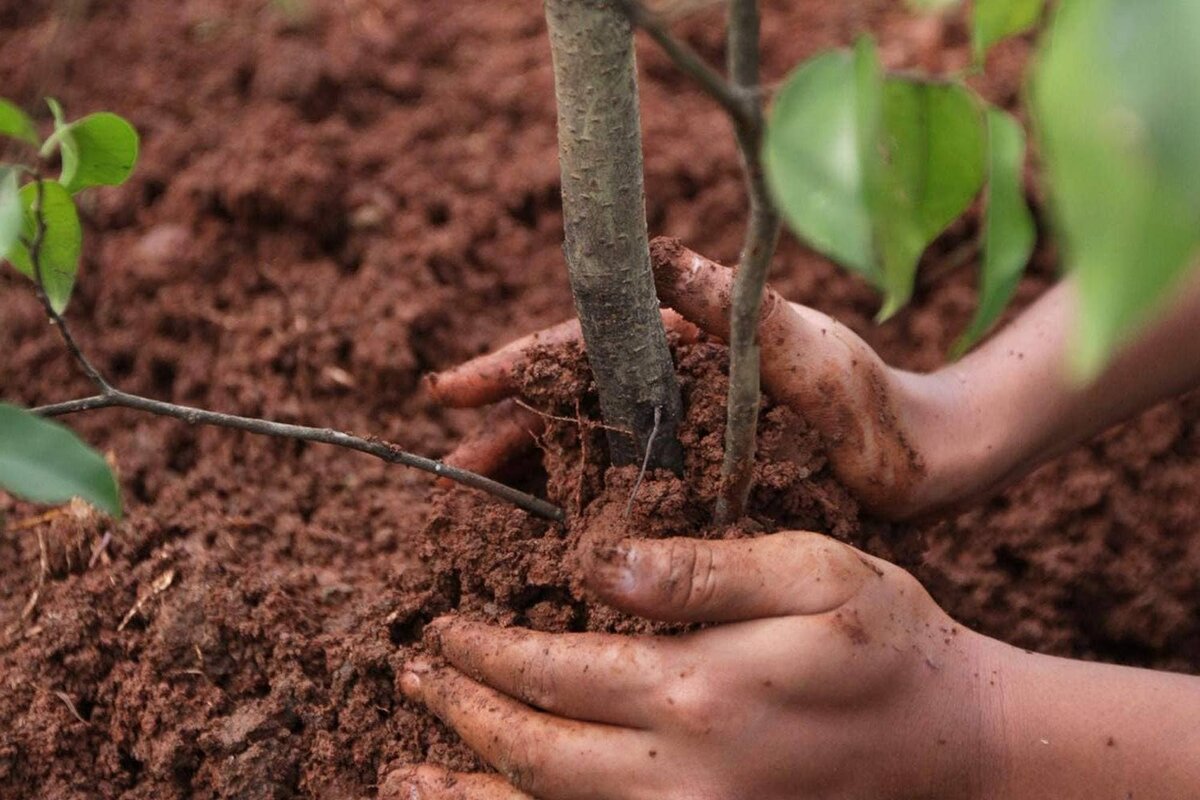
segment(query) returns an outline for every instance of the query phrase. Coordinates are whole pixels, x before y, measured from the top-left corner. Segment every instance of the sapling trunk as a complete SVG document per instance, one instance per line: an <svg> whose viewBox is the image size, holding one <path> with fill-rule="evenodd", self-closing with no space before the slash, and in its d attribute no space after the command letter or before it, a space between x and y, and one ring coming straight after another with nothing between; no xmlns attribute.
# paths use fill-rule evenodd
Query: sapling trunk
<svg viewBox="0 0 1200 800"><path fill-rule="evenodd" d="M682 449L676 434L681 412L680 394L658 306L650 264L643 183L642 149L632 23L613 0L544 0L554 64L565 237L564 248L570 282L605 421L610 428L608 440L614 464L648 463L649 467L682 470Z"/></svg>

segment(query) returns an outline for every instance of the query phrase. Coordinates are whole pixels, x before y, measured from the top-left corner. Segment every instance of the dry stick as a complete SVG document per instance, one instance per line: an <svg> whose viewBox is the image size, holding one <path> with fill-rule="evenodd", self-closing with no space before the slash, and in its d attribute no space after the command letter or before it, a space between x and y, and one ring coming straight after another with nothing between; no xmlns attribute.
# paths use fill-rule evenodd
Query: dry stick
<svg viewBox="0 0 1200 800"><path fill-rule="evenodd" d="M372 438L365 438L327 428L315 428L227 414L155 400L121 391L110 384L86 357L61 315L55 310L45 290L40 255L46 229L42 211L43 188L40 176L35 176L36 192L35 234L28 247L33 267L37 294L52 323L59 331L70 353L89 378L100 390L100 394L34 409L34 413L49 417L105 408L121 407L179 419L192 424L203 424L240 430L256 434L332 445L365 453L385 461L415 468L485 492L538 516L565 523L565 512L552 504L478 474L407 452L394 445Z"/></svg>
<svg viewBox="0 0 1200 800"><path fill-rule="evenodd" d="M730 328L730 382L721 490L716 509L717 523L729 524L744 515L752 483L760 394L760 354L758 327L767 275L779 235L780 221L769 194L761 159L764 122L762 104L755 91L759 81L759 17L757 0L730 0L727 52L730 76L733 84L753 98L750 123L735 122L735 131L742 158L750 204L750 215L733 289Z"/></svg>
<svg viewBox="0 0 1200 800"><path fill-rule="evenodd" d="M382 440L361 437L327 428L316 428L227 414L155 400L113 389L103 394L34 409L34 413L49 417L96 409L121 407L179 419L189 423L224 427L262 435L327 444L368 454L387 462L412 467L481 490L539 516L560 522L565 521L565 513L561 509L545 501L475 473L451 466L439 461L410 453Z"/></svg>
<svg viewBox="0 0 1200 800"><path fill-rule="evenodd" d="M635 0L619 0L626 13L656 41L684 72L692 76L730 115L743 163L750 204L750 219L745 235L731 303L730 346L731 362L724 461L722 467L722 486L716 509L717 522L730 523L744 514L752 479L760 390L760 369L757 330L768 269L777 244L780 222L769 195L760 155L764 124L759 75L759 14L756 0L730 0L728 28L727 55L730 80L724 79L666 29L666 25Z"/></svg>

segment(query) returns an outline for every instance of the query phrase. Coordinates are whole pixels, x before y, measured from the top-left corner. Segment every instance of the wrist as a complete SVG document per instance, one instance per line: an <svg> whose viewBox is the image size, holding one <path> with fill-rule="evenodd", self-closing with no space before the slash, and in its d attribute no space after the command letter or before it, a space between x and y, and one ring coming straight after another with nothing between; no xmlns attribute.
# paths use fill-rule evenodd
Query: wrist
<svg viewBox="0 0 1200 800"><path fill-rule="evenodd" d="M998 651L993 660L995 674L980 687L984 692L980 709L990 709L989 737L996 757L986 781L984 797L1011 800L1037 800L1051 796L1060 800L1091 800L1099 797L1184 798L1200 783L1200 735L1194 722L1200 718L1200 678L1189 676L1059 658L1032 653L995 642Z"/></svg>
<svg viewBox="0 0 1200 800"><path fill-rule="evenodd" d="M906 800L940 797L946 800L1012 800L1002 790L1009 783L1006 771L1009 736L1002 686L1011 670L1010 647L965 628L941 613L917 627L926 632L911 643L920 656L912 665L919 689L911 693L900 715L893 746L905 767L889 778L870 796Z"/></svg>
<svg viewBox="0 0 1200 800"><path fill-rule="evenodd" d="M924 470L922 478L912 492L912 513L905 516L918 516L954 507L985 493L1007 470L1004 463L1012 457L1016 432L992 411L986 376L976 376L956 364L932 373L920 374L892 370L889 378L901 412L901 420L914 448L920 456Z"/></svg>
<svg viewBox="0 0 1200 800"><path fill-rule="evenodd" d="M968 670L964 678L966 687L959 712L963 719L963 729L969 733L955 754L960 763L958 784L963 789L953 795L972 800L1014 800L1010 794L1011 732L1010 727L1012 712L1008 688L1020 668L1020 659L1024 652L979 633L968 632Z"/></svg>

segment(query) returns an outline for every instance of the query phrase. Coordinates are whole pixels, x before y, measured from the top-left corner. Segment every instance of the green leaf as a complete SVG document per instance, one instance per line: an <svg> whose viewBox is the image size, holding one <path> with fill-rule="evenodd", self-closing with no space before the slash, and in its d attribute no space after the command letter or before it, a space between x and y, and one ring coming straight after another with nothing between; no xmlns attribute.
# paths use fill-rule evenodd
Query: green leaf
<svg viewBox="0 0 1200 800"><path fill-rule="evenodd" d="M983 184L986 133L980 104L969 90L958 84L934 83L899 77L883 77L872 41L861 39L854 53L835 51L822 54L800 66L788 79L776 100L766 136L764 159L768 180L777 203L792 229L816 250L861 273L885 290L888 299L881 316L890 315L909 298L920 254L952 220L965 211Z"/></svg>
<svg viewBox="0 0 1200 800"><path fill-rule="evenodd" d="M1080 292L1081 312L1073 343L1073 366L1078 377L1092 377L1103 367L1114 347L1129 337L1162 306L1190 269L1200 242L1200 94L1193 89L1200 80L1200 4L1190 0L1157 0L1153 4L1122 0L1077 0L1060 4L1034 78L1032 99L1051 189L1052 207L1065 264L1074 274Z"/></svg>
<svg viewBox="0 0 1200 800"><path fill-rule="evenodd" d="M780 210L794 231L817 251L875 281L878 277L869 209L864 191L864 164L859 145L860 127L855 56L845 51L829 51L806 62L794 71L776 97L764 144L764 163L769 183Z"/></svg>
<svg viewBox="0 0 1200 800"><path fill-rule="evenodd" d="M14 169L0 167L0 258L4 258L18 240L22 229L24 214L21 203L17 181L17 173Z"/></svg>
<svg viewBox="0 0 1200 800"><path fill-rule="evenodd" d="M19 107L4 99L0 99L0 135L12 137L26 142L35 146L39 145L39 138L35 127L32 121Z"/></svg>
<svg viewBox="0 0 1200 800"><path fill-rule="evenodd" d="M90 187L104 185L114 186L124 183L133 172L139 154L139 137L132 125L118 115L103 112L87 116L63 128L60 133L60 143L62 150L62 172L60 180L72 194Z"/></svg>
<svg viewBox="0 0 1200 800"><path fill-rule="evenodd" d="M881 177L877 194L870 201L876 223L876 244L882 259L882 287L887 297L879 318L884 320L909 301L917 266L924 249L956 218L966 210L983 185L986 133L980 104L969 90L958 84L929 83L903 78L888 78L884 85Z"/></svg>
<svg viewBox="0 0 1200 800"><path fill-rule="evenodd" d="M84 444L67 428L45 420L14 406L0 403L0 488L31 501L46 503L64 503L77 496L115 517L120 517L122 509L117 480L102 456Z"/></svg>
<svg viewBox="0 0 1200 800"><path fill-rule="evenodd" d="M69 192L59 182L43 181L42 216L46 225L40 252L41 271L44 285L53 307L60 313L66 308L74 286L82 248L82 230L74 202ZM35 206L37 202L37 183L30 183L22 187L19 194L24 213L21 237L32 243L36 234ZM8 259L18 271L35 281L35 273L30 252L24 244L18 243L9 252Z"/></svg>
<svg viewBox="0 0 1200 800"><path fill-rule="evenodd" d="M1005 38L1022 33L1031 29L1039 22L1043 11L1045 0L975 0L974 7L973 38L973 49L977 62L982 62L991 46Z"/></svg>
<svg viewBox="0 0 1200 800"><path fill-rule="evenodd" d="M993 108L987 112L989 156L989 175L984 216L983 259L981 270L978 308L969 326L952 348L951 357L958 358L982 338L996 321L1013 296L1036 243L1036 229L1033 216L1025 200L1023 175L1026 147L1025 135L1019 123L1006 112Z"/></svg>

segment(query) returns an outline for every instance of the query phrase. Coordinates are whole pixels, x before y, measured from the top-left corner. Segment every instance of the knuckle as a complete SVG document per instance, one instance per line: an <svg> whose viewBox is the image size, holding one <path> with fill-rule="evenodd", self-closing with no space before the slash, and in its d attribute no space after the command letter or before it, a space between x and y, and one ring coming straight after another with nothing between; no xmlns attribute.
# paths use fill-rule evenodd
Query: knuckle
<svg viewBox="0 0 1200 800"><path fill-rule="evenodd" d="M551 667L548 657L543 657L527 659L520 669L520 677L518 683L518 693L521 700L529 705L543 709L552 708L557 693L554 678L554 671Z"/></svg>
<svg viewBox="0 0 1200 800"><path fill-rule="evenodd" d="M501 774L518 790L533 794L537 788L537 777L539 773L539 765L535 757L534 749L525 737L509 737L500 753L496 767Z"/></svg>
<svg viewBox="0 0 1200 800"><path fill-rule="evenodd" d="M721 716L722 701L717 692L713 691L704 681L696 679L691 680L683 679L666 691L664 698L668 717L675 728L692 737L705 737L713 733Z"/></svg>
<svg viewBox="0 0 1200 800"><path fill-rule="evenodd" d="M798 537L797 545L807 551L813 562L814 568L841 581L856 581L866 575L871 569L861 554L849 546L821 534L813 533L793 534Z"/></svg>
<svg viewBox="0 0 1200 800"><path fill-rule="evenodd" d="M760 314L760 326L764 327L769 325L773 321L775 316L782 310L790 310L790 304L772 288L768 287L763 295L762 306Z"/></svg>
<svg viewBox="0 0 1200 800"><path fill-rule="evenodd" d="M705 541L676 539L671 542L664 588L668 598L681 609L692 610L703 608L712 600L717 591L719 580L718 564L712 545Z"/></svg>
<svg viewBox="0 0 1200 800"><path fill-rule="evenodd" d="M625 678L642 679L634 682L654 682L661 676L662 666L657 656L653 651L654 647L653 639L644 639L622 640L605 650L604 662L601 666L603 674L614 674Z"/></svg>

